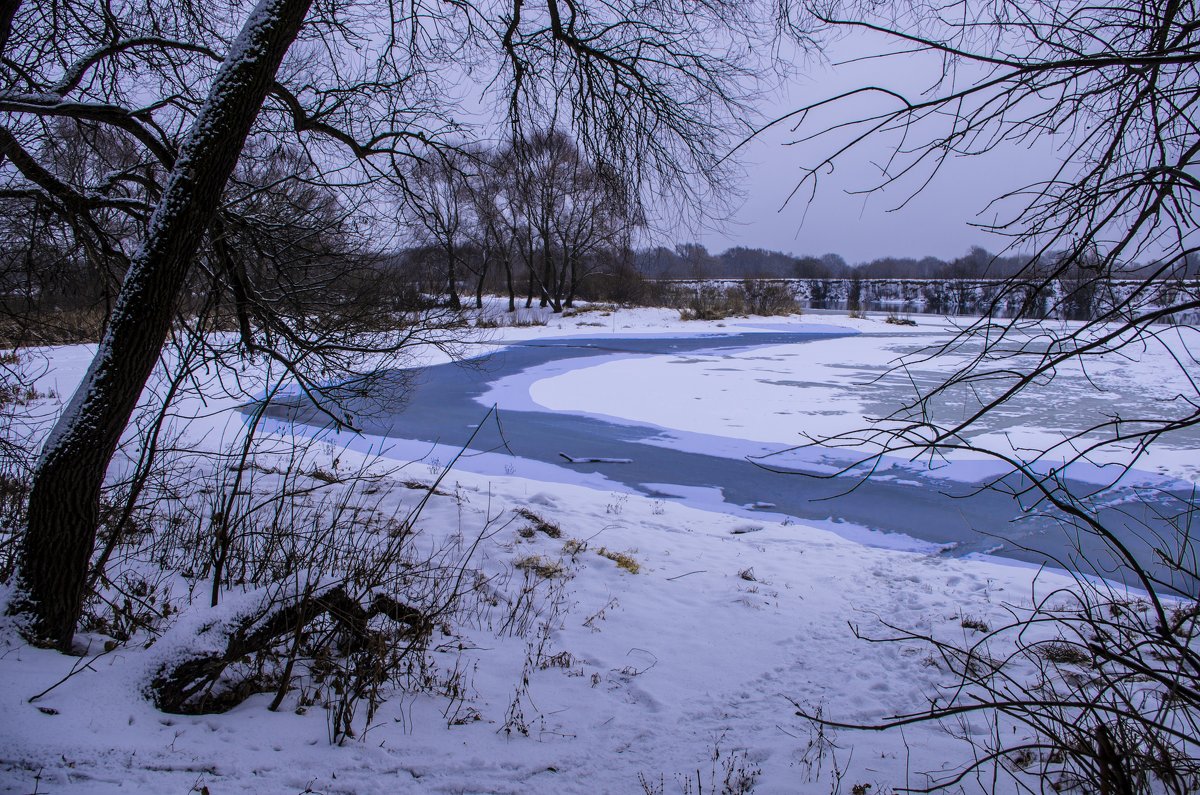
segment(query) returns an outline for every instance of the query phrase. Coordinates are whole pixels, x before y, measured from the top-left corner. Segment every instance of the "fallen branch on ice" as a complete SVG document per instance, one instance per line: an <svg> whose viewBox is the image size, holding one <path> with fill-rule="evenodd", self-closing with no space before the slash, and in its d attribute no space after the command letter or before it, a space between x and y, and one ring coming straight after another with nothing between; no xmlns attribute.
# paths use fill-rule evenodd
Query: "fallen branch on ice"
<svg viewBox="0 0 1200 795"><path fill-rule="evenodd" d="M570 463L574 464L589 463L632 464L634 460L627 458L588 457L574 457L560 451L559 455Z"/></svg>

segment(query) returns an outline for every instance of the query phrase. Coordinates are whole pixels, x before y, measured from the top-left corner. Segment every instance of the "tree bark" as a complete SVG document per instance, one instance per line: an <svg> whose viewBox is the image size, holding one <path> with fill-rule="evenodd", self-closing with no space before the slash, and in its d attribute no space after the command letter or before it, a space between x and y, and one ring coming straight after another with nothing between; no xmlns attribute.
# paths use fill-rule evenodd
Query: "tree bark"
<svg viewBox="0 0 1200 795"><path fill-rule="evenodd" d="M301 28L312 0L260 0L234 43L183 146L140 249L134 257L96 355L84 379L47 440L33 480L21 560L19 610L30 614L32 638L69 651L83 603L88 563L94 549L100 493L107 467L166 339L190 264L217 209L226 183L283 58Z"/></svg>

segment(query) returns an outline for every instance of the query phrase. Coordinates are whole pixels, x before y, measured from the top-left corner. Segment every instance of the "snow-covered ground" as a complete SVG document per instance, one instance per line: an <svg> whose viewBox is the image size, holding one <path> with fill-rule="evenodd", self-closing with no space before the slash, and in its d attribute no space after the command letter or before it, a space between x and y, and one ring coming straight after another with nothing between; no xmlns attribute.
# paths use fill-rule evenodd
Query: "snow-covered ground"
<svg viewBox="0 0 1200 795"><path fill-rule="evenodd" d="M1033 595L1068 584L1064 577L1021 567L861 546L824 530L789 522L749 521L673 501L506 474L452 470L416 521L420 545L463 550L478 540L472 561L495 592L457 621L435 630L430 658L461 696L397 692L342 745L331 745L328 712L290 697L279 712L268 711L271 695L255 696L224 715L184 716L160 714L143 695L147 683L185 631L225 614L208 609L207 583L174 578L161 585L182 617L148 648L146 635L107 651L103 635L86 635L90 653L78 659L27 646L7 622L0 626L0 792L76 793L301 792L561 793L722 792L788 793L871 792L928 782L923 774L952 768L972 752L945 727L929 724L889 733L815 732L792 702L842 721L869 721L926 707L936 685L954 682L921 645L865 643L853 633L887 634L879 620L948 638L970 639L975 621L995 624ZM860 336L721 356L628 357L528 381L523 399L556 410L587 412L745 440L778 442L854 428L881 405L862 385L899 354L944 336L947 322L923 319L915 329L834 315L684 324L666 310L623 310L552 319L546 326L496 329L481 351L515 340L556 335L725 333L816 322L853 328ZM406 516L423 494L410 481L429 484L441 473L431 461L392 460L316 444L308 451L313 501L331 504L348 489L342 472L378 472L367 501L378 516ZM178 447L218 450L242 428L234 397L211 396L181 404ZM86 365L90 350L80 346L49 351L39 387L67 396ZM1115 390L1166 389L1161 379L1146 387L1127 363L1097 376ZM533 594L525 631L500 630L525 584ZM561 527L561 538L530 530L516 509L531 511ZM1161 471L1193 476L1195 471L1168 456ZM269 490L275 476L265 464L253 487ZM532 561L548 563L548 578L526 574Z"/></svg>

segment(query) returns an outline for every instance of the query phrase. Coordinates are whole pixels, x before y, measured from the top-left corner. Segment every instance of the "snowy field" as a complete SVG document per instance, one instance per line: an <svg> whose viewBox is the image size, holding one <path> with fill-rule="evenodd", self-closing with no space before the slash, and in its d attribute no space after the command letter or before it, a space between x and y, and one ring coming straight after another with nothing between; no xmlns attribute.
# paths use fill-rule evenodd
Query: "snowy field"
<svg viewBox="0 0 1200 795"><path fill-rule="evenodd" d="M418 693L393 692L369 721L357 715L353 737L332 745L330 712L292 692L273 713L270 694L254 696L224 715L184 716L159 713L143 694L155 671L201 626L230 619L239 599L210 609L206 583L177 577L158 584L176 614L158 639L144 633L113 647L101 633L84 634L89 654L75 659L24 645L7 618L0 628L0 792L27 793L424 793L881 793L903 785L919 787L968 758L972 750L951 728L923 723L899 732L816 731L795 705L841 721L876 721L893 714L921 710L952 678L920 644L869 644L854 635L890 635L880 621L968 643L977 625L1003 623L1011 608L1068 583L1065 577L1011 565L865 547L827 531L787 521L754 521L701 509L693 504L513 473L449 470L415 521L418 545L466 556L478 574L472 605L435 630L427 663L440 685ZM945 338L947 321L924 319L914 328L836 315L684 324L666 310L623 310L552 319L547 326L491 330L480 352L517 340L543 337L744 332L819 322L854 329L854 337L711 356L621 357L497 386L498 400L653 424L672 431L783 445L856 428L904 391L898 384L866 388L900 354ZM379 517L408 517L446 462L366 454L318 442L297 465L309 473L310 505L335 505L349 492L350 473L371 474L371 488L348 496ZM205 452L230 445L243 426L237 399L215 390L178 406L175 446ZM1167 346L1086 374L1119 401L1146 403L1176 391L1168 380L1150 377L1172 353ZM1076 426L1069 402L1089 389L1084 374L1061 373L1059 403L1033 399L1019 436L1000 426L983 431L1021 447ZM68 396L89 360L87 346L48 350L41 390ZM264 452L248 488L268 493L278 485L292 438L282 436L274 452ZM1149 469L1194 481L1197 466L1184 441L1169 442ZM520 508L562 529L559 537L534 529ZM225 482L199 464L192 478ZM53 397L35 406L45 416L58 403ZM930 364L917 377L934 378L939 371ZM969 793L983 788L972 778L962 784Z"/></svg>

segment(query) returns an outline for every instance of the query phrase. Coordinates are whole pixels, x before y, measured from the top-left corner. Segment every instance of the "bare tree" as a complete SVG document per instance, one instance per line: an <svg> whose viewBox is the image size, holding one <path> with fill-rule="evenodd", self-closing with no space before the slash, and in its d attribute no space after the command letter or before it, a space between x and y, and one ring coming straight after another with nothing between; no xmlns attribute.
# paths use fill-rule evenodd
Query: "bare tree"
<svg viewBox="0 0 1200 795"><path fill-rule="evenodd" d="M354 376L354 369L376 354L396 354L412 339L411 326L387 330L344 323L333 338L287 311L286 279L254 283L239 247L253 244L254 217L238 211L269 195L295 198L315 182L336 190L336 207L313 195L291 208L294 219L362 208L368 225L380 183L403 186L409 161L451 148L464 137L448 90L466 80L465 67L491 70L487 99L501 101L517 134L563 112L590 156L612 164L636 186L652 181L687 193L717 177L718 154L751 73L745 41L762 28L752 9L739 3L662 0L591 3L462 2L436 5L380 0L314 6L307 0L263 0L249 13L208 3L51 4L13 1L0 3L0 151L5 199L31 201L58 219L97 269L123 275L95 362L47 441L34 477L20 575L24 598L17 607L32 619L31 635L65 650L71 644L95 541L97 506L106 468L174 322L187 323L200 276L225 296L206 305L232 307L244 351L279 362L316 397L319 377ZM110 167L70 171L54 159L55 124L74 125L85 138L102 129L129 151ZM298 167L270 184L269 169L244 168L240 185L238 162L288 148ZM86 155L97 163L110 148L96 136ZM351 419L331 409L333 421Z"/></svg>
<svg viewBox="0 0 1200 795"><path fill-rule="evenodd" d="M468 238L477 256L474 266L468 265L476 277L475 302L477 308L482 308L484 286L494 265L501 264L505 272L505 282L510 312L515 311L515 294L512 267L513 261L512 242L501 206L504 200L503 177L498 167L498 157L496 153L479 146L467 149L465 153L470 171L464 183L471 218L468 227Z"/></svg>
<svg viewBox="0 0 1200 795"><path fill-rule="evenodd" d="M1024 791L1191 792L1199 785L1196 601L1200 579L1191 521L1198 506L1189 492L1166 489L1140 493L1150 515L1134 546L1098 507L1095 490L1070 479L1073 466L1105 462L1115 484L1152 446L1200 421L1200 391L1195 378L1197 287L1186 277L1197 243L1200 140L1194 109L1200 97L1200 18L1192 2L1127 0L976 3L968 0L949 4L821 2L791 16L792 29L811 45L840 32L881 37L886 44L878 58L924 55L941 68L935 85L910 98L889 87L868 84L790 113L802 139L825 144L816 162L805 169L801 189L812 192L828 170L880 138L896 146L868 191L890 188L929 190L953 158L987 156L1053 136L1060 158L1045 179L998 197L989 209L1000 219L983 227L1009 239L1010 251L1024 254L1025 266L1007 280L990 308L1017 305L1017 318L1002 321L992 310L942 344L910 358L902 367L940 356L960 356L958 370L940 384L917 393L883 425L823 442L871 452L864 455L941 456L979 448L970 437L982 420L1034 387L1045 389L1069 367L1115 357L1137 358L1154 351L1177 372L1178 393L1143 415L1100 414L1050 448L1035 451L985 450L1023 477L996 480L1030 511L1045 511L1084 543L1071 558L1053 561L1076 575L1076 587L1013 610L1012 622L966 644L900 628L887 639L929 643L955 679L925 713L895 717L871 728L984 716L996 730L958 771L930 782L930 789L950 788L983 769L1005 772ZM1041 323L1046 295L1053 313L1085 317L1076 324ZM839 110L850 100L875 100L866 113ZM945 399L965 399L967 408L952 415L941 408ZM1094 577L1110 578L1136 589L1105 585Z"/></svg>
<svg viewBox="0 0 1200 795"><path fill-rule="evenodd" d="M452 309L461 309L458 284L469 225L469 199L466 183L467 179L460 156L446 151L415 162L408 176L407 187L413 194L403 205L419 229L419 235L427 240L440 255L444 272L446 298Z"/></svg>
<svg viewBox="0 0 1200 795"><path fill-rule="evenodd" d="M555 238L563 256L558 280L558 290L564 307L571 307L582 282L591 271L598 267L602 252L626 248L634 227L639 224L642 210L639 202L621 177L603 164L592 162L582 157L575 157L568 160L566 179L567 187L563 203L554 220Z"/></svg>
<svg viewBox="0 0 1200 795"><path fill-rule="evenodd" d="M568 181L573 162L579 155L578 151L561 131L552 129L545 132L512 141L507 160L514 207L518 208L523 230L528 237L522 248L527 252L526 262L531 287L536 283L541 306L551 306L555 312L562 312L561 268L558 261L564 253L556 246L555 227L564 211L564 204L575 186Z"/></svg>
<svg viewBox="0 0 1200 795"><path fill-rule="evenodd" d="M531 292L535 283L543 306L551 306L556 313L571 306L576 292L589 267L589 259L603 247L623 244L641 211L641 204L626 176L603 163L592 161L564 131L553 128L512 142L495 162L502 176L505 205L510 215L509 225L527 268Z"/></svg>
<svg viewBox="0 0 1200 795"><path fill-rule="evenodd" d="M84 596L85 576L94 545L101 485L107 464L164 343L189 263L218 207L222 191L283 56L298 33L308 9L308 0L265 0L251 15L215 79L202 115L173 160L171 174L141 247L133 256L95 361L44 447L30 496L21 572L36 635L60 648L69 648ZM53 185L53 178L25 161L23 149L11 139L6 152L30 182ZM63 200L79 200L63 192Z"/></svg>

